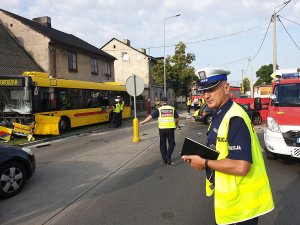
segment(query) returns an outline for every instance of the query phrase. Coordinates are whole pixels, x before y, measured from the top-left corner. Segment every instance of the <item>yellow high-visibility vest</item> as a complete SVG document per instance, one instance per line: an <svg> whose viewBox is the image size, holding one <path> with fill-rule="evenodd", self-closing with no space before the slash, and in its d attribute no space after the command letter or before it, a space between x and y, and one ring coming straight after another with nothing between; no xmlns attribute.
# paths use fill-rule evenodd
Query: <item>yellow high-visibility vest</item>
<svg viewBox="0 0 300 225"><path fill-rule="evenodd" d="M191 100L189 98L187 101L187 106L191 106Z"/></svg>
<svg viewBox="0 0 300 225"><path fill-rule="evenodd" d="M252 160L253 162L250 170L246 176L241 176L231 175L215 171L215 187L214 191L215 199L215 215L217 224L231 224L247 220L265 214L274 209L274 204L271 190L264 163L261 149L257 135L247 114L240 106L233 102L233 105L225 115L218 130L216 145L216 148L220 153L218 160L226 158L228 154L228 132L229 122L231 118L237 116L243 118L247 126L251 136L252 154ZM207 192L207 196L213 193ZM205 190L209 190L208 185ZM208 179L206 184L209 185Z"/></svg>
<svg viewBox="0 0 300 225"><path fill-rule="evenodd" d="M174 107L167 105L165 105L158 108L159 112L159 116L158 120L159 124L159 129L165 129L172 128L176 128L176 125L174 115L175 110Z"/></svg>
<svg viewBox="0 0 300 225"><path fill-rule="evenodd" d="M124 110L124 103L125 105L124 101L122 101L120 106L120 110Z"/></svg>
<svg viewBox="0 0 300 225"><path fill-rule="evenodd" d="M114 108L113 111L113 112L118 113L120 113L121 109L121 105L118 101L118 103L116 103Z"/></svg>

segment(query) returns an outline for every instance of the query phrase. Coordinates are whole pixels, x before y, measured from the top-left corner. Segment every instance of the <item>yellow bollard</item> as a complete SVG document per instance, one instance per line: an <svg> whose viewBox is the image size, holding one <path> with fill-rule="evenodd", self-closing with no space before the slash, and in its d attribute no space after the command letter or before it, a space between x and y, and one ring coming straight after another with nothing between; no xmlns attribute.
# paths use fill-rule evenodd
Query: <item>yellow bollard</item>
<svg viewBox="0 0 300 225"><path fill-rule="evenodd" d="M140 141L139 136L139 123L137 118L134 118L133 121L133 142L138 142Z"/></svg>

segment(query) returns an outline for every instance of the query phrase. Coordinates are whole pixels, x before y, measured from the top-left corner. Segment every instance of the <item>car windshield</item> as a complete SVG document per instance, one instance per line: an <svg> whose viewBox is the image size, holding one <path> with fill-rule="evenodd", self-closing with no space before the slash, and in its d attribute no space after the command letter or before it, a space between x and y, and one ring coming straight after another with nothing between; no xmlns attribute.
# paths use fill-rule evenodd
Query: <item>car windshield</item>
<svg viewBox="0 0 300 225"><path fill-rule="evenodd" d="M300 106L300 83L296 83L298 84L279 84L275 86L274 93L276 97L273 101L272 99L272 103L277 105L280 106Z"/></svg>
<svg viewBox="0 0 300 225"><path fill-rule="evenodd" d="M26 87L1 87L0 92L0 113L14 113L27 114L31 114L32 110L32 104L30 91L31 90Z"/></svg>

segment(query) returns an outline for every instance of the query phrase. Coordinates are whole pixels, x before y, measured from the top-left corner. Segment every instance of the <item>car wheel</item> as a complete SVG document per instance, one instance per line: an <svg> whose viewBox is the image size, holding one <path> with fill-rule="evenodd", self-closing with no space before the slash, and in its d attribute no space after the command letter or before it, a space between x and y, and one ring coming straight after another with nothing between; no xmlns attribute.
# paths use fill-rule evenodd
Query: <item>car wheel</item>
<svg viewBox="0 0 300 225"><path fill-rule="evenodd" d="M267 150L265 150L266 158L270 160L275 160L276 158L276 154Z"/></svg>
<svg viewBox="0 0 300 225"><path fill-rule="evenodd" d="M206 124L211 124L212 120L212 115L209 115L206 119L205 123L206 121Z"/></svg>
<svg viewBox="0 0 300 225"><path fill-rule="evenodd" d="M253 117L253 121L252 121L254 125L260 125L262 122L262 117L260 115L256 115Z"/></svg>
<svg viewBox="0 0 300 225"><path fill-rule="evenodd" d="M17 194L22 190L25 184L27 175L26 176L26 171L23 165L17 162L9 162L5 164L0 168L0 198L2 199L9 198L16 195Z"/></svg>

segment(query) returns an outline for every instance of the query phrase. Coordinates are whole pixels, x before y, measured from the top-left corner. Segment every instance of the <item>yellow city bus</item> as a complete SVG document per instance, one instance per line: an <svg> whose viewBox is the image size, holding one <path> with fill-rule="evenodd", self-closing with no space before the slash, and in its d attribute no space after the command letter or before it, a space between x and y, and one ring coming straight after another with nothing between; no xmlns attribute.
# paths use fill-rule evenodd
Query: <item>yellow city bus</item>
<svg viewBox="0 0 300 225"><path fill-rule="evenodd" d="M33 134L44 135L58 135L67 130L76 127L109 121L111 118L111 113L115 98L121 96L125 103L125 107L123 111L123 118L129 118L131 114L130 97L126 91L125 85L120 85L115 82L91 82L76 80L61 79L49 77L48 74L39 72L25 72L19 76L0 76L0 126L12 128L17 124L21 125L31 125L33 128Z"/></svg>

